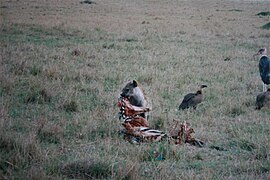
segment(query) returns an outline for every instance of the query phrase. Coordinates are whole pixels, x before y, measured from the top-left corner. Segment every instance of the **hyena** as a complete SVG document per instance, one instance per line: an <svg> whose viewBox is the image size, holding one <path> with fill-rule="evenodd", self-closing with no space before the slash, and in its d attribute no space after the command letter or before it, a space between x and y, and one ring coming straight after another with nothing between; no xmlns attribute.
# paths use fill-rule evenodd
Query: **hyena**
<svg viewBox="0 0 270 180"><path fill-rule="evenodd" d="M129 81L126 85L122 90L121 94L119 94L123 97L128 98L128 99L133 106L143 107L147 107L151 108L150 105L150 104L147 98L140 87L139 86L137 82L138 81L132 80L134 81ZM146 117L145 113L142 113L141 116L145 118Z"/></svg>

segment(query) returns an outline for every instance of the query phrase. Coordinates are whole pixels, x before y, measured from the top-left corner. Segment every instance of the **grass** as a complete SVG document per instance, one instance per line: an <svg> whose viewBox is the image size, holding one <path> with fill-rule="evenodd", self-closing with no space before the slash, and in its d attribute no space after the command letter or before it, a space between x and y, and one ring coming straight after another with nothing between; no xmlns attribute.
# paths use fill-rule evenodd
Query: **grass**
<svg viewBox="0 0 270 180"><path fill-rule="evenodd" d="M255 110L255 98L262 90L261 81L258 74L258 61L251 56L261 47L269 48L269 32L260 26L267 20L264 14L258 14L270 3L259 1L255 3L238 1L216 2L209 0L203 2L193 1L125 1L67 1L54 3L28 1L20 2L3 1L1 5L0 51L1 55L0 68L0 179L17 179L21 177L28 179L204 179L269 179L269 135L269 109ZM185 145L175 145L167 142L149 143L134 145L124 140L119 131L122 127L118 119L117 99L121 90L129 79L136 79L141 85L151 101L153 109L149 121L151 127L168 132L173 124L173 119L190 122L195 131L194 137L203 141L207 145L202 148ZM205 84L209 87L203 90L204 100L195 110L176 111L185 94L196 91L201 84Z"/></svg>

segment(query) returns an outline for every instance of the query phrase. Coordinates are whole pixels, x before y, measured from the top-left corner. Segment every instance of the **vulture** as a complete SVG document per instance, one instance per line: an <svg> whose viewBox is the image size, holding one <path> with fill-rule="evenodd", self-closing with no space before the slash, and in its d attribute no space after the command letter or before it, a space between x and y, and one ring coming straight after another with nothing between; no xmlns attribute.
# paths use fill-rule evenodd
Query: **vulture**
<svg viewBox="0 0 270 180"><path fill-rule="evenodd" d="M259 55L260 55L259 64L259 71L261 79L263 83L263 92L267 91L266 90L266 85L269 85L270 83L270 60L267 56L267 49L265 48L260 49L254 56Z"/></svg>
<svg viewBox="0 0 270 180"><path fill-rule="evenodd" d="M184 96L184 98L179 107L179 110L188 109L186 108L193 107L193 109L196 109L198 104L202 102L203 97L202 90L204 88L208 86L205 85L201 85L199 90L195 93L190 93Z"/></svg>
<svg viewBox="0 0 270 180"><path fill-rule="evenodd" d="M270 108L270 88L268 88L266 92L263 92L258 95L256 99L256 109L259 110L263 107L267 107Z"/></svg>

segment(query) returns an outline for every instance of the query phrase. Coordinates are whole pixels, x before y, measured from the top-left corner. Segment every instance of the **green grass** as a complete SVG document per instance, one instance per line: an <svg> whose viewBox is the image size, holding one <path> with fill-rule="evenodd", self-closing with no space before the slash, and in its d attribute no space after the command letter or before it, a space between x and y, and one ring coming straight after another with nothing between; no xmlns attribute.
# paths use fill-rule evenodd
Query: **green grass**
<svg viewBox="0 0 270 180"><path fill-rule="evenodd" d="M57 26L50 28L47 29L43 27L38 25L17 24L13 24L9 25L4 25L1 29L2 32L1 41L13 43L11 42L28 42L31 44L48 46L49 47L60 47L65 46L68 44L76 44L93 43L99 41L100 37L102 37L104 32L103 32L98 29L94 29L90 34L90 38L89 36L85 37L85 35L81 35L84 33L77 30L74 30L66 31L62 29L61 30L61 26ZM93 34L101 34L96 36L93 38L91 35Z"/></svg>
<svg viewBox="0 0 270 180"><path fill-rule="evenodd" d="M0 67L0 179L18 179L22 177L26 179L238 179L267 179L269 175L269 140L270 136L269 125L270 110L266 108L255 112L255 98L262 91L261 81L258 74L258 61L252 58L259 48L269 46L269 32L257 27L261 26L256 13L265 6L261 3L237 2L215 2L208 0L203 3L191 0L183 2L173 1L127 1L125 5L120 1L102 1L87 5L81 2L69 1L61 2L57 6L46 1L24 3L5 1L1 5L1 14L5 18L1 21L0 38L1 57ZM152 103L152 111L149 118L149 123L152 128L168 132L176 119L189 122L195 131L194 137L205 142L205 147L201 148L188 145L176 145L166 141L136 145L126 142L118 131L123 128L118 118L117 99L126 81L137 79ZM201 84L205 84L209 87L204 89L204 100L195 110L176 111L185 94L196 91ZM48 21L52 17L57 19Z"/></svg>

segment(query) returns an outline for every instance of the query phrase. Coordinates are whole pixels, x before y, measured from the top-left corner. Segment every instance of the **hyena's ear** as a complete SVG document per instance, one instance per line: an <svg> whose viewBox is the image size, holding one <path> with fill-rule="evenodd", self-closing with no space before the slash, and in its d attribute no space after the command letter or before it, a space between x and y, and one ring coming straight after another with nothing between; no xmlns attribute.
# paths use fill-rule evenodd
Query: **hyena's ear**
<svg viewBox="0 0 270 180"><path fill-rule="evenodd" d="M133 86L136 87L138 86L138 84L136 80L133 80Z"/></svg>

